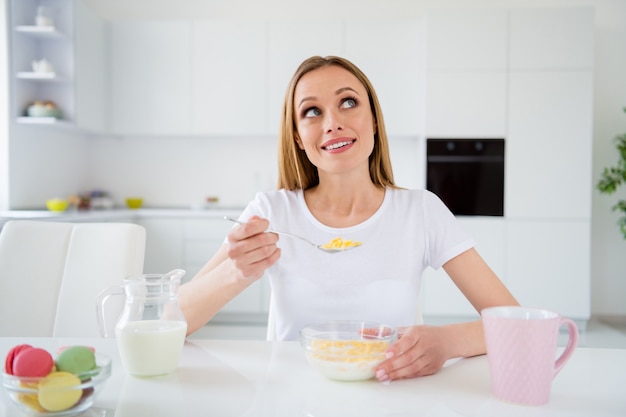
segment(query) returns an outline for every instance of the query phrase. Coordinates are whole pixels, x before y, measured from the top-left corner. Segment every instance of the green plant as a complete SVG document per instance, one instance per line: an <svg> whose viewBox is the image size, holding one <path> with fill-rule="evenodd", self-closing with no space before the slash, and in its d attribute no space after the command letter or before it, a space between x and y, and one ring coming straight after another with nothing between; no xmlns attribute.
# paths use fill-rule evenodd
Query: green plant
<svg viewBox="0 0 626 417"><path fill-rule="evenodd" d="M600 192L606 194L612 194L617 190L619 186L626 183L626 134L615 136L614 140L618 151L619 158L616 165L604 168L597 186ZM612 208L613 211L618 211L625 215L618 219L618 227L626 240L626 200L620 200ZM624 112L626 113L626 107L623 108Z"/></svg>

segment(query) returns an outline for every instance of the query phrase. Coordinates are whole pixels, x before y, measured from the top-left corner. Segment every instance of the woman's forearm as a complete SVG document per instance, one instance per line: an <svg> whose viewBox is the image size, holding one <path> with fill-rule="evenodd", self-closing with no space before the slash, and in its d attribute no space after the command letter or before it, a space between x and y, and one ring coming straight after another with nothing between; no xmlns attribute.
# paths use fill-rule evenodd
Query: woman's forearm
<svg viewBox="0 0 626 417"><path fill-rule="evenodd" d="M218 263L213 259L190 281L181 286L178 293L180 307L187 321L187 335L191 334L206 324L222 308L231 300L249 286L253 281L246 281L239 279L231 260L227 257L222 257Z"/></svg>
<svg viewBox="0 0 626 417"><path fill-rule="evenodd" d="M468 357L486 354L486 348L483 328L481 319L473 322L458 323L442 326L442 330L445 335L445 343L448 359L460 357Z"/></svg>

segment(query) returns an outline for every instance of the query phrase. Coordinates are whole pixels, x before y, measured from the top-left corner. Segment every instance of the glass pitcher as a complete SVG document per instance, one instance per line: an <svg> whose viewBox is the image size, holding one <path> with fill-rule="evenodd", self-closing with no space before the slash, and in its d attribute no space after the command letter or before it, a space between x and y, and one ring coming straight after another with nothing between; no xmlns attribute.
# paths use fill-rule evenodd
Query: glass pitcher
<svg viewBox="0 0 626 417"><path fill-rule="evenodd" d="M115 334L123 367L127 373L137 376L149 376L166 374L175 371L184 344L187 327L186 319L179 308L177 294L180 283L185 271L177 269L165 274L150 274L125 277L122 287L113 287L105 289L98 297L98 321L100 332L103 337L108 337L105 320L105 305L110 296L123 295L125 300L123 310L115 326Z"/></svg>

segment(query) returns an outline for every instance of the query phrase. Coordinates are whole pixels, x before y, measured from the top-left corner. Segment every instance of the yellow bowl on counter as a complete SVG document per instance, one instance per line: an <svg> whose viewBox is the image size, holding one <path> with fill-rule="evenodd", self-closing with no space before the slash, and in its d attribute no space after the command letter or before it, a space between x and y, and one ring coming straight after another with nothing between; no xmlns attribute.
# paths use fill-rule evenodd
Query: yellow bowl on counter
<svg viewBox="0 0 626 417"><path fill-rule="evenodd" d="M67 200L61 199L50 199L46 201L46 206L50 211L57 212L62 212L66 210L69 204Z"/></svg>
<svg viewBox="0 0 626 417"><path fill-rule="evenodd" d="M143 203L143 199L138 197L130 197L125 199L128 208L133 209L137 209L141 207Z"/></svg>

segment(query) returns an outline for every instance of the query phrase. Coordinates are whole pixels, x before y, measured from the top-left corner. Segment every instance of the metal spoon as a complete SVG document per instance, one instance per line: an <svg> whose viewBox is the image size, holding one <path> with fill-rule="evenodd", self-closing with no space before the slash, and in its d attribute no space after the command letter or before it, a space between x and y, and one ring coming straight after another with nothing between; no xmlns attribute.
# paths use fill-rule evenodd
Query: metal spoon
<svg viewBox="0 0 626 417"><path fill-rule="evenodd" d="M327 253L331 253L344 252L351 249L360 246L360 242L358 245L354 245L343 248L335 248L323 247L326 245L318 245L314 243L303 237L285 232L279 231L274 230L270 228L265 231L277 234L299 239L320 250ZM235 223L242 224L242 225L247 223L229 217L224 215L224 219Z"/></svg>

